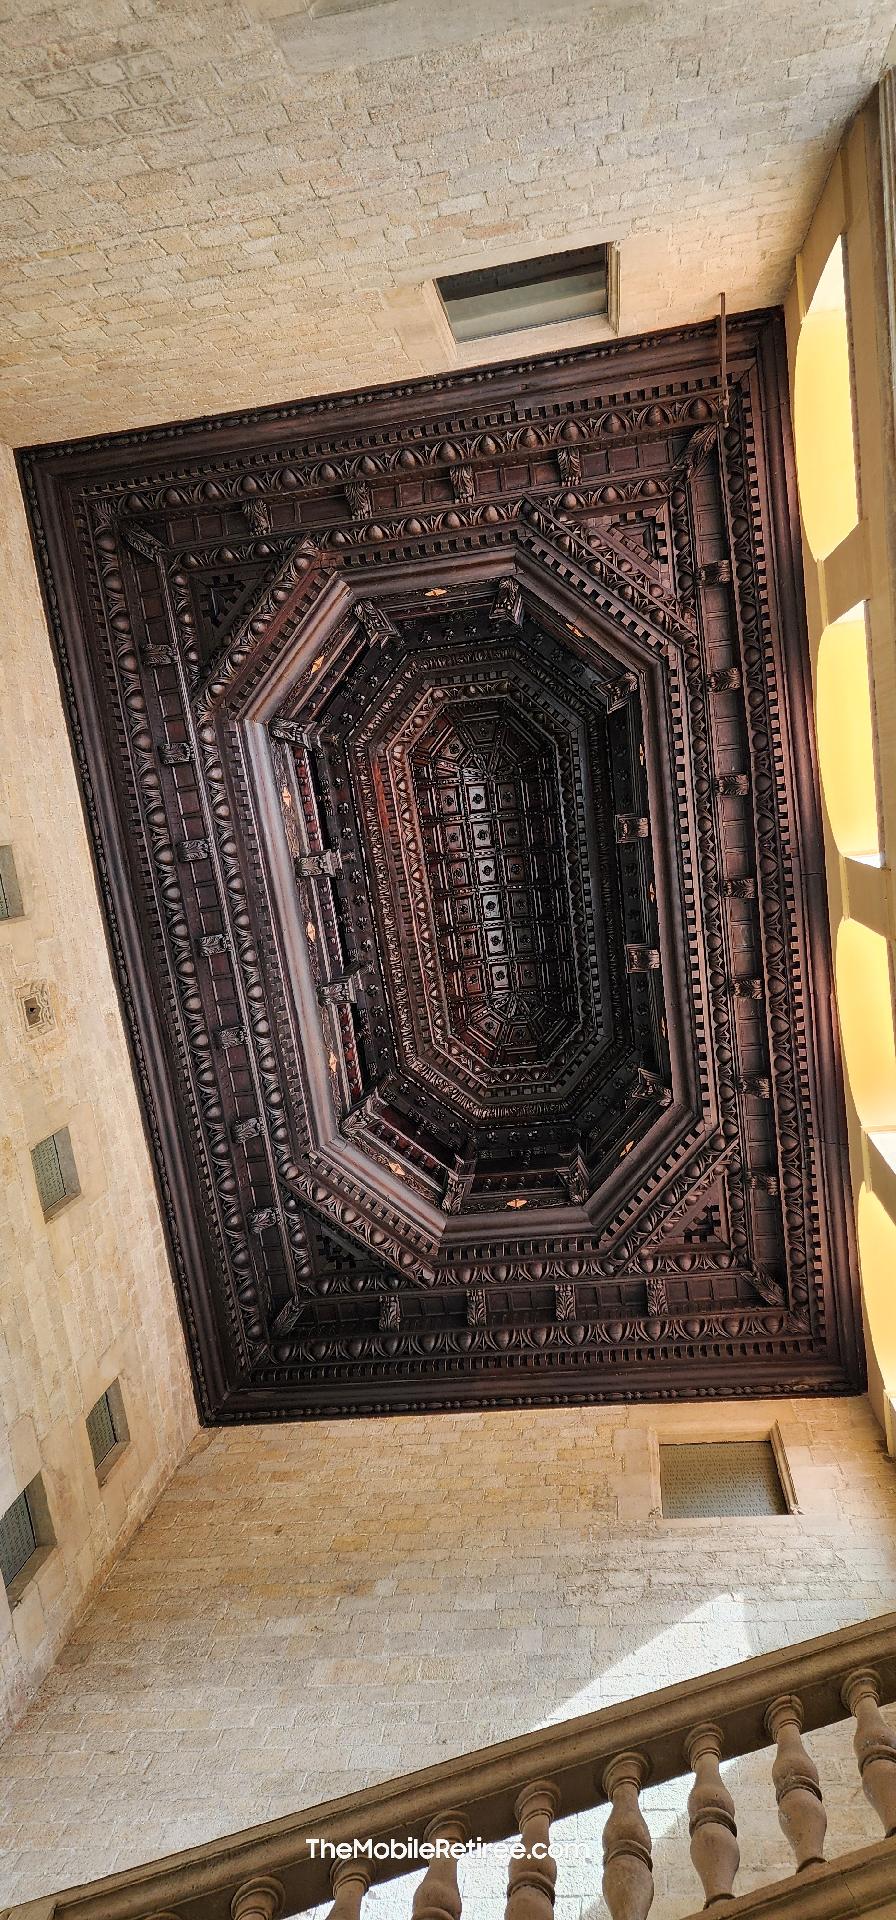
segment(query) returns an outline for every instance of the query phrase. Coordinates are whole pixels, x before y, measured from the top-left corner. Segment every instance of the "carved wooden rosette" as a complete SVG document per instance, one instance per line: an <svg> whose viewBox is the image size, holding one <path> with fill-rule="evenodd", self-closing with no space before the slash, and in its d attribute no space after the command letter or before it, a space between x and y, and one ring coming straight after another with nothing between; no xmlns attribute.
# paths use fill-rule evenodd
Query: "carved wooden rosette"
<svg viewBox="0 0 896 1920"><path fill-rule="evenodd" d="M560 1797L555 1784L539 1780L527 1786L516 1800L515 1812L524 1853L511 1859L508 1871L506 1920L552 1920L557 1872L556 1863L549 1851L550 1827L559 1807Z"/></svg>
<svg viewBox="0 0 896 1920"><path fill-rule="evenodd" d="M896 1735L885 1720L880 1706L881 1690L879 1677L873 1669L861 1669L848 1676L842 1690L843 1701L856 1720L854 1747L864 1793L879 1818L887 1836L896 1833Z"/></svg>
<svg viewBox="0 0 896 1920"><path fill-rule="evenodd" d="M604 1872L602 1884L603 1892L612 1920L646 1920L654 1895L650 1833L639 1806L639 1793L648 1775L649 1763L645 1755L633 1751L618 1754L602 1774L602 1789L613 1805L603 1833Z"/></svg>
<svg viewBox="0 0 896 1920"><path fill-rule="evenodd" d="M719 1766L724 1736L721 1728L711 1723L702 1723L689 1734L686 1744L686 1758L696 1777L688 1799L691 1857L704 1889L706 1908L733 1897L733 1886L740 1860L734 1802L722 1780Z"/></svg>
<svg viewBox="0 0 896 1920"><path fill-rule="evenodd" d="M770 1705L764 1717L768 1733L778 1743L772 1774L778 1808L779 1822L793 1852L798 1871L823 1860L827 1818L822 1801L818 1772L801 1739L803 1720L802 1702L795 1694L779 1695Z"/></svg>
<svg viewBox="0 0 896 1920"><path fill-rule="evenodd" d="M837 1052L831 1022L818 816L799 613L780 322L756 316L731 321L731 416L719 434L713 330L697 328L371 397L355 396L23 456L23 472L126 1019L203 1417L209 1420L678 1394L837 1391L859 1383Z"/></svg>

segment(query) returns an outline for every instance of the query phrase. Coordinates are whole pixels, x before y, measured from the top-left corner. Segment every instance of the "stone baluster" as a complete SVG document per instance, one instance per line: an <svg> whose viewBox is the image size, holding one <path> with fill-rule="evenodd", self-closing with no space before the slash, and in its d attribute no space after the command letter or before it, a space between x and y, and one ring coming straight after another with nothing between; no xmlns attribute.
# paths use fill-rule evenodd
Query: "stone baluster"
<svg viewBox="0 0 896 1920"><path fill-rule="evenodd" d="M604 1771L602 1781L603 1791L612 1803L612 1810L605 1826L603 1841L604 1861L603 1892L612 1920L646 1920L654 1895L650 1835L639 1805L639 1792L648 1774L649 1762L640 1752L623 1752L615 1757Z"/></svg>
<svg viewBox="0 0 896 1920"><path fill-rule="evenodd" d="M370 1868L364 1861L351 1859L335 1862L331 1871L331 1885L334 1897L332 1905L327 1916L327 1920L360 1920L362 1902L370 1884Z"/></svg>
<svg viewBox="0 0 896 1920"><path fill-rule="evenodd" d="M550 1825L558 1810L560 1798L556 1785L547 1781L538 1781L527 1786L518 1797L514 1809L524 1853L511 1860L508 1873L506 1920L552 1920L557 1867L549 1851Z"/></svg>
<svg viewBox="0 0 896 1920"><path fill-rule="evenodd" d="M711 1723L702 1723L692 1730L686 1741L687 1760L696 1777L688 1801L691 1857L704 1889L706 1908L733 1897L733 1884L740 1862L734 1802L722 1780L719 1765L723 1741L722 1729Z"/></svg>
<svg viewBox="0 0 896 1920"><path fill-rule="evenodd" d="M823 1805L818 1773L802 1741L803 1708L797 1695L785 1694L775 1698L766 1710L765 1723L768 1734L777 1742L777 1751L772 1770L780 1825L794 1855L797 1871L823 1861L827 1816Z"/></svg>
<svg viewBox="0 0 896 1920"><path fill-rule="evenodd" d="M414 1896L412 1907L413 1920L460 1920L462 1905L458 1884L457 1859L450 1854L432 1859ZM452 1809L434 1817L425 1828L423 1838L426 1842L446 1841L450 1844L465 1842L469 1836L469 1827L463 1815Z"/></svg>
<svg viewBox="0 0 896 1920"><path fill-rule="evenodd" d="M842 1688L842 1700L856 1720L854 1746L864 1793L878 1816L888 1837L896 1833L896 1735L884 1719L880 1706L881 1688L879 1677L873 1669L860 1669L849 1675Z"/></svg>
<svg viewBox="0 0 896 1920"><path fill-rule="evenodd" d="M283 1909L284 1891L278 1880L264 1875L246 1882L238 1888L231 1903L232 1920L277 1920Z"/></svg>

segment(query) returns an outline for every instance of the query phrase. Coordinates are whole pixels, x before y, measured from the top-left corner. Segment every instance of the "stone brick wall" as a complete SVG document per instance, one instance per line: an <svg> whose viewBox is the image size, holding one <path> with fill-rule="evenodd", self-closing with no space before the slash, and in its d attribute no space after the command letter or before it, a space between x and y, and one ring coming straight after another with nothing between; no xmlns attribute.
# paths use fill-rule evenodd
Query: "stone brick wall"
<svg viewBox="0 0 896 1920"><path fill-rule="evenodd" d="M705 1408L583 1409L246 1428L202 1434L50 1675L25 1720L0 1751L5 1895L17 1900L202 1840L499 1739L896 1607L896 1474L865 1400ZM657 1437L759 1437L777 1420L801 1510L781 1519L671 1522L658 1515ZM788 1870L765 1758L726 1770L740 1813L744 1889ZM660 1916L683 1914L700 1906L682 1819L686 1782L645 1793L656 1845ZM832 1854L876 1838L874 1819L860 1795L846 1727L810 1740L826 1787ZM559 1920L597 1914L598 1864L563 1868ZM499 1874L483 1861L464 1868L470 1910L490 1915L500 1899ZM375 1896L373 1915L409 1914L407 1887ZM602 1817L594 1815L578 1830L596 1839Z"/></svg>
<svg viewBox="0 0 896 1920"><path fill-rule="evenodd" d="M893 23L891 0L713 0L711 7L581 0L454 1L445 9L408 0L309 22L303 0L79 0L77 5L0 2L6 32L0 84L0 172L3 200L0 324L10 344L0 374L0 431L17 443L135 425L444 369L452 357L422 289L432 273L600 240L621 242L621 331L632 332L709 317L724 286L732 310L782 299L813 207L845 124L874 84ZM513 351L555 345L526 334ZM488 342L463 358L488 357Z"/></svg>
<svg viewBox="0 0 896 1920"><path fill-rule="evenodd" d="M41 1470L57 1542L12 1612L0 1583L0 1726L16 1718L119 1550L151 1507L197 1427L158 1208L105 941L69 745L13 460L0 448L0 596L3 608L0 674L0 844L12 844L25 913L0 925L0 1513ZM70 1129L82 1194L45 1222L31 1165L30 1147L64 1125ZM132 1440L100 1487L83 1422L94 1403L116 1377L121 1385ZM29 1030L20 1003L27 992L39 995L48 1024Z"/></svg>

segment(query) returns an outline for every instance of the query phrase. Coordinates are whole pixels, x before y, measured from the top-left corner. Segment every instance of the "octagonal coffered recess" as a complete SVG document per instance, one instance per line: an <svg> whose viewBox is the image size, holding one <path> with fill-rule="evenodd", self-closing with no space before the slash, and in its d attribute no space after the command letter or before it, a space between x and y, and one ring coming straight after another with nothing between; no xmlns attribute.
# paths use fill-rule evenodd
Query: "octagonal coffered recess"
<svg viewBox="0 0 896 1920"><path fill-rule="evenodd" d="M528 509L490 556L489 572L446 554L433 594L431 560L412 555L378 600L358 600L348 588L307 599L303 582L257 628L236 674L210 691L223 758L244 767L259 901L276 970L290 988L280 1033L310 1119L309 1172L296 1176L296 1191L339 1219L349 1233L404 1269L410 1233L421 1275L430 1281L482 1215L483 1231L517 1235L522 1211L562 1244L608 1218L615 1193L638 1184L650 1155L700 1117L684 1061L675 1107L665 999L658 873L651 832L649 762L661 788L669 751L657 664L667 653L662 596L620 635L604 605L590 605L549 516ZM678 897L674 866L659 855L660 894ZM688 992L671 941L670 962L677 997Z"/></svg>
<svg viewBox="0 0 896 1920"><path fill-rule="evenodd" d="M732 387L723 409L711 330L697 329L435 382L25 455L24 472L132 1044L201 1408L207 1420L633 1396L847 1390L859 1381L838 1057L831 1021L818 810L806 693L780 322L775 314L736 320L729 341Z"/></svg>

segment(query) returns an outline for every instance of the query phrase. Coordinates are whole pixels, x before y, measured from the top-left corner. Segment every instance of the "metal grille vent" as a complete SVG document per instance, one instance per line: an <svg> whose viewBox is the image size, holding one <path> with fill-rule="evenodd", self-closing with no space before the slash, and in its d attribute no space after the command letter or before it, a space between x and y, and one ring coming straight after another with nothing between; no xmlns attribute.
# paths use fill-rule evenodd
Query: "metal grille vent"
<svg viewBox="0 0 896 1920"><path fill-rule="evenodd" d="M128 1422L120 1382L116 1378L99 1398L87 1416L85 1422L98 1481L102 1485L130 1439Z"/></svg>
<svg viewBox="0 0 896 1920"><path fill-rule="evenodd" d="M86 1424L95 1468L99 1465L116 1445L118 1440L109 1394L104 1392L87 1417Z"/></svg>
<svg viewBox="0 0 896 1920"><path fill-rule="evenodd" d="M62 1203L81 1192L68 1128L63 1128L40 1142L30 1151L39 1196L45 1217L49 1217Z"/></svg>
<svg viewBox="0 0 896 1920"><path fill-rule="evenodd" d="M660 1445L660 1466L663 1516L671 1518L712 1517L757 1517L785 1514L789 1511L771 1441L766 1440Z"/></svg>
<svg viewBox="0 0 896 1920"><path fill-rule="evenodd" d="M22 1492L0 1520L0 1567L5 1587L9 1589L37 1548L38 1542L33 1519L26 1492Z"/></svg>

